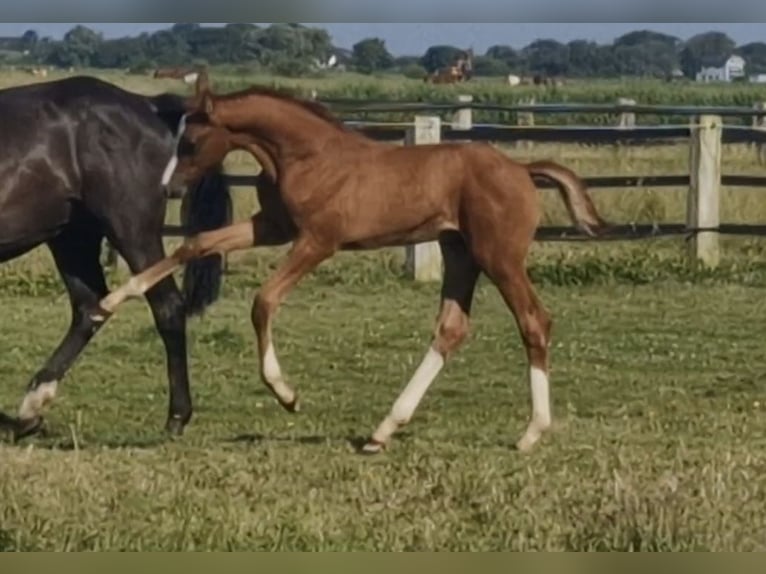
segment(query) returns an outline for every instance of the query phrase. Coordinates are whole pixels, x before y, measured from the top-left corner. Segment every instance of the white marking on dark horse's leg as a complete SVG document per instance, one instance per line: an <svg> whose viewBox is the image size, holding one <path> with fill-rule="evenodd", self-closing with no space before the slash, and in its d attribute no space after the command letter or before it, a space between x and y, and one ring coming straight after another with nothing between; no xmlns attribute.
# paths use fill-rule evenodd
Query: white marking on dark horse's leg
<svg viewBox="0 0 766 574"><path fill-rule="evenodd" d="M58 381L54 380L40 383L33 389L30 389L26 394L18 411L18 415L21 420L30 420L41 416L43 410L46 405L53 401L57 391Z"/></svg>

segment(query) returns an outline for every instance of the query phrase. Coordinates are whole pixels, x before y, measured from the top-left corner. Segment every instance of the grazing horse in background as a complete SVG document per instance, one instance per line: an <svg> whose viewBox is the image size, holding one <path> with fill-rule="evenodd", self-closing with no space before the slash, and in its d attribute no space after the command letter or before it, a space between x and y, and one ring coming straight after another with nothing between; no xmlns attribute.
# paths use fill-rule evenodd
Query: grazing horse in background
<svg viewBox="0 0 766 574"><path fill-rule="evenodd" d="M423 360L385 418L361 450L368 453L380 452L398 428L409 422L429 385L467 336L475 286L482 271L496 284L515 318L527 353L532 403L531 421L517 445L520 450L530 450L552 422L549 403L548 354L551 322L528 277L525 261L542 214L533 177L549 178L557 183L566 207L577 226L594 236L608 227L598 213L581 179L569 169L547 160L521 165L486 143L454 143L406 147L377 142L347 127L314 101L301 100L272 89L257 87L226 95L212 95L204 81L199 84L197 97L192 99L179 146L175 177L185 180L197 178L234 148L249 151L261 161L263 155L280 182L260 211L249 221L194 236L165 260L136 275L100 303L105 313L113 313L122 300L139 295L181 266L200 257L253 247L293 243L288 255L255 296L251 317L256 335L262 380L286 410L298 410L297 394L286 381L278 361L272 335L275 312L290 290L307 274L340 250L361 250L438 240L445 265L440 307L430 345Z"/></svg>
<svg viewBox="0 0 766 574"><path fill-rule="evenodd" d="M162 237L167 197L162 185L163 173L174 154L179 123L184 116L184 99L170 93L151 97L134 94L93 77L74 77L0 90L0 116L3 120L0 136L0 262L13 259L43 244L49 248L68 293L71 307L71 325L59 345L32 378L16 418L0 415L0 426L13 428L18 439L39 429L43 407L53 399L59 382L106 319L98 302L109 293L100 261L102 242L106 237L135 274L164 258ZM185 317L202 311L211 288L217 292L222 268L219 259L202 261L184 281L186 301L171 277L158 283L145 293L165 348L169 386L168 431L180 434L192 415L187 367ZM190 189L182 220L194 233L230 223L229 195L219 163Z"/></svg>

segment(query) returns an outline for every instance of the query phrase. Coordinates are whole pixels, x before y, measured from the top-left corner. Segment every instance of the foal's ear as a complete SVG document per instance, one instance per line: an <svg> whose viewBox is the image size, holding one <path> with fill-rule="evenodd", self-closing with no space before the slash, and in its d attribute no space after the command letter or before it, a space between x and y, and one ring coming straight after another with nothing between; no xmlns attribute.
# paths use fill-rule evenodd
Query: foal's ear
<svg viewBox="0 0 766 574"><path fill-rule="evenodd" d="M200 111L208 115L208 116L212 114L214 110L214 104L212 96L209 92L202 95L202 99L200 105Z"/></svg>
<svg viewBox="0 0 766 574"><path fill-rule="evenodd" d="M204 94L209 93L210 87L209 77L206 69L199 69L195 87L195 95L199 97Z"/></svg>

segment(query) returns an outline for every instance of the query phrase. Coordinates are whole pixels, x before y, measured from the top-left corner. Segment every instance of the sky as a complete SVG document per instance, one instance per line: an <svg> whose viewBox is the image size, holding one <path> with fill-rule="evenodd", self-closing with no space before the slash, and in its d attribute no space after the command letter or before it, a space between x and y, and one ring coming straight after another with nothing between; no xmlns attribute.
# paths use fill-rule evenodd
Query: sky
<svg viewBox="0 0 766 574"><path fill-rule="evenodd" d="M467 48L472 46L477 53L482 53L490 46L496 44L507 44L520 49L536 39L549 38L564 42L576 39L592 40L601 43L609 43L617 37L632 30L649 29L675 35L685 39L697 33L713 30L725 32L739 44L757 41L766 41L766 24L762 23L307 23L311 25L324 28L330 33L336 46L349 48L360 39L372 36L383 38L390 52L396 55L421 55L429 46L445 43ZM60 37L76 23L0 23L0 36L18 36L28 29L36 29L41 36ZM153 31L169 27L170 23L85 23L90 27L104 33L105 38L139 34L144 31Z"/></svg>

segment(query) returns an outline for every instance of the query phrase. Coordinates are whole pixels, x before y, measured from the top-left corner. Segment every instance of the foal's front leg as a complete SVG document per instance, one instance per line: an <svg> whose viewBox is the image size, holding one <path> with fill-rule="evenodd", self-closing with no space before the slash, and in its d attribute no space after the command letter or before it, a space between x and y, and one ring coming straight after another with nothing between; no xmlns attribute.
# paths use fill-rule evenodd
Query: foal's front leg
<svg viewBox="0 0 766 574"><path fill-rule="evenodd" d="M333 247L324 246L311 239L300 237L295 242L286 259L271 278L264 284L254 300L251 313L252 323L256 334L259 354L261 379L283 407L290 412L297 412L299 408L297 395L284 378L276 353L272 338L272 323L279 306L291 289L295 287L300 280L314 269L323 261L332 256L335 250Z"/></svg>

